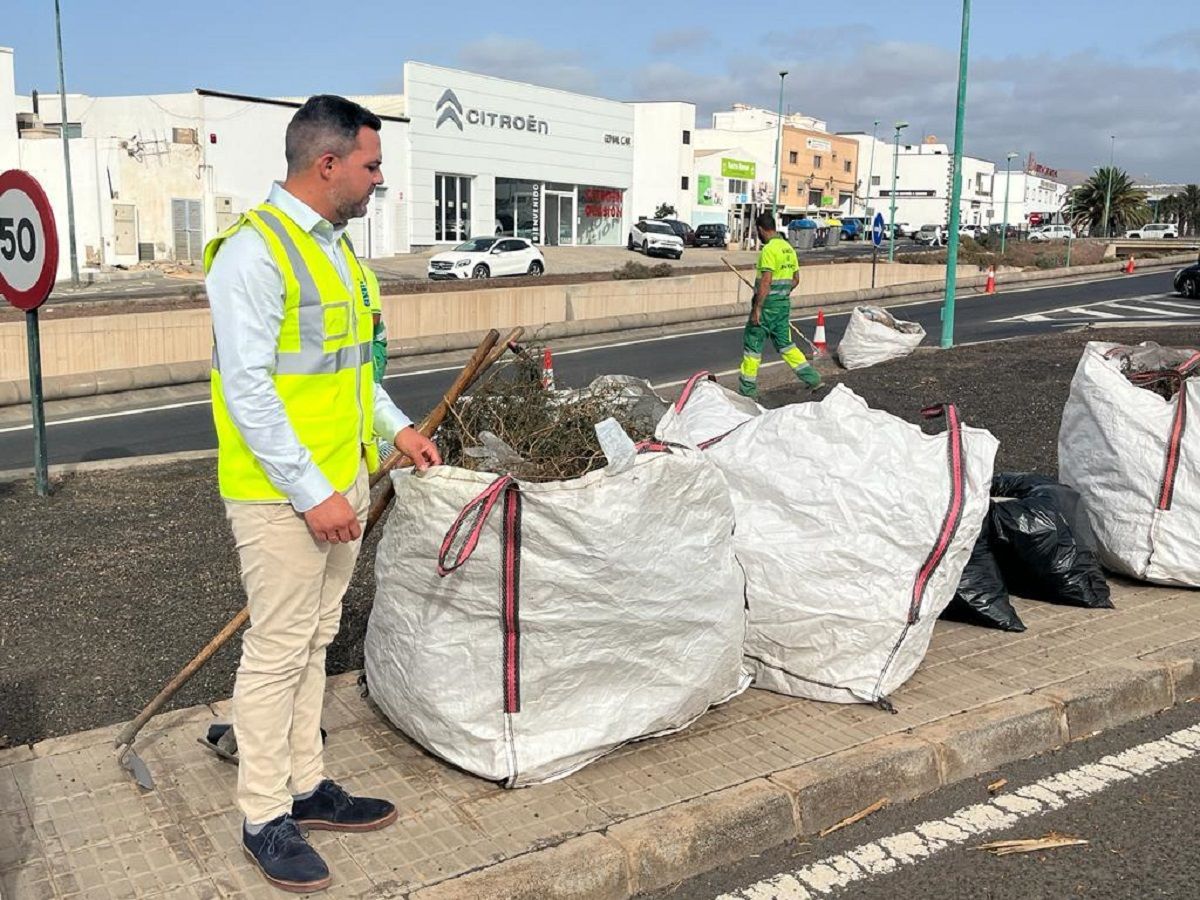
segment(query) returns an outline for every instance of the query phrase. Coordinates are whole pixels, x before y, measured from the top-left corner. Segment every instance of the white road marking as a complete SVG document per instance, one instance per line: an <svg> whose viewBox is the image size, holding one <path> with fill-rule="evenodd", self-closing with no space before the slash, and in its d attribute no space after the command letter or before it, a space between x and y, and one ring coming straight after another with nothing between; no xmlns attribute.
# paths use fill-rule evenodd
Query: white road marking
<svg viewBox="0 0 1200 900"><path fill-rule="evenodd" d="M1200 725L1194 725L1164 737L1045 778L984 803L963 807L944 819L920 823L911 830L893 834L786 874L781 874L730 893L720 895L716 900L814 900L837 895L847 886L896 871L901 866L919 864L942 850L972 842L987 834L1005 830L1025 818L1063 808L1067 803L1093 796L1120 782L1131 780L1200 755Z"/></svg>
<svg viewBox="0 0 1200 900"><path fill-rule="evenodd" d="M994 323L1023 322L1038 322L1053 321L1053 317L1059 314L1072 313L1079 315L1083 310L1083 315L1087 316L1096 315L1095 307L1130 302L1138 302L1152 300L1156 301L1172 295L1166 294L1148 294L1133 297L1104 301L1098 301L1094 304L1076 305L991 320Z"/></svg>
<svg viewBox="0 0 1200 900"><path fill-rule="evenodd" d="M1124 301L1112 301L1104 305L1118 309L1125 310L1131 310L1137 312L1149 313L1154 315L1166 317L1187 317L1186 313L1177 312L1173 310L1165 309L1161 306L1149 307L1131 305Z"/></svg>
<svg viewBox="0 0 1200 900"><path fill-rule="evenodd" d="M139 415L147 413L164 411L200 405L209 405L209 399L198 400L181 402L131 410L102 413L46 422L47 427L59 425L82 423L111 418ZM28 430L32 430L32 423L23 425L0 428L0 434Z"/></svg>

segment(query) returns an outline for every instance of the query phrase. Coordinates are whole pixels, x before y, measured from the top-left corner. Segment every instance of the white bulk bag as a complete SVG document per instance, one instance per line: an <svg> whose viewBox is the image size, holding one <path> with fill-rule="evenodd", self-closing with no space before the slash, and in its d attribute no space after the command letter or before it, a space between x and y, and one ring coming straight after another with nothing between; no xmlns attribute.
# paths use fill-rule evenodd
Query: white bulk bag
<svg viewBox="0 0 1200 900"><path fill-rule="evenodd" d="M1129 381L1121 368L1132 364L1135 372L1149 368L1173 368L1182 373L1200 367L1200 354L1195 351L1170 351L1147 343L1133 349L1110 343L1089 342L1075 372L1061 424L1058 445L1060 480L1079 492L1098 542L1101 562L1108 568L1140 579L1167 584L1200 586L1200 431L1193 420L1200 407L1200 378L1189 378L1171 401Z"/></svg>
<svg viewBox="0 0 1200 900"><path fill-rule="evenodd" d="M436 467L421 475L395 475L396 499L376 555L377 591L365 641L365 669L372 698L396 726L434 753L469 772L516 787L562 777L627 741L684 728L711 706L743 691L750 681L740 662L745 629L744 578L732 550L733 512L724 478L698 452L653 444L628 459L623 472L615 465L569 481L534 483L451 467Z"/></svg>
<svg viewBox="0 0 1200 900"><path fill-rule="evenodd" d="M840 364L847 369L864 368L887 360L910 355L924 339L926 332L920 324L897 319L885 309L872 306L859 306L853 310L838 349Z"/></svg>
<svg viewBox="0 0 1200 900"><path fill-rule="evenodd" d="M656 429L659 439L700 447L727 477L736 513L735 548L747 576L748 627L745 654L758 686L786 694L826 701L880 703L913 674L926 652L935 621L952 598L984 520L997 441L989 432L962 426L954 407L947 407L948 433L928 436L919 427L870 406L842 384L823 400L750 413L744 401L715 382L696 376Z"/></svg>

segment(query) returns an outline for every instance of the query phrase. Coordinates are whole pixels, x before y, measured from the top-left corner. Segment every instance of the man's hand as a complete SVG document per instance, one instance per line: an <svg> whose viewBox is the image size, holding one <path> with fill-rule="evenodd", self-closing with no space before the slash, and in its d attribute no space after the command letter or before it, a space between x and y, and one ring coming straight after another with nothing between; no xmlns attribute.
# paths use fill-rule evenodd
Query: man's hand
<svg viewBox="0 0 1200 900"><path fill-rule="evenodd" d="M394 439L395 448L413 461L415 468L419 471L423 471L431 466L440 465L442 461L436 445L412 426L408 426L397 433Z"/></svg>
<svg viewBox="0 0 1200 900"><path fill-rule="evenodd" d="M335 491L331 496L314 507L303 513L304 519L315 539L321 542L334 543L348 543L358 539L361 535L361 529L356 513L344 495Z"/></svg>
<svg viewBox="0 0 1200 900"><path fill-rule="evenodd" d="M750 321L752 325L757 326L761 325L761 307L756 304L752 308L750 315Z"/></svg>

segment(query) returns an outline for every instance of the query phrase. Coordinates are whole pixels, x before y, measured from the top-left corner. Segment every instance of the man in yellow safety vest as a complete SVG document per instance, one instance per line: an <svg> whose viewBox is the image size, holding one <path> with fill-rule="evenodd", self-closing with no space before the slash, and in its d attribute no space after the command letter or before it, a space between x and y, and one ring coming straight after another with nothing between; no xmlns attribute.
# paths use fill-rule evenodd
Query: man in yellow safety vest
<svg viewBox="0 0 1200 900"><path fill-rule="evenodd" d="M364 216L373 189L382 182L381 119L344 97L312 96L295 114L286 131L287 180L273 186L265 203L247 212L205 247L205 266L214 333L212 400L218 443L219 487L237 546L251 616L234 687L233 714L239 757L237 800L244 817L243 848L274 886L303 893L330 885L329 869L299 828L362 832L392 824L398 812L389 801L352 796L325 775L320 724L324 691L326 649L339 628L342 599L354 568L369 500L368 472L378 464L377 436L387 437L421 469L441 463L436 447L414 428L373 377L373 300L368 277L343 232L349 219Z"/></svg>
<svg viewBox="0 0 1200 900"><path fill-rule="evenodd" d="M769 336L775 348L797 377L812 389L821 384L820 375L796 346L791 336L791 294L799 282L799 266L794 248L777 232L775 219L771 213L765 211L756 219L756 228L761 244L757 267L758 277L749 318L743 333L743 356L740 369L739 392L745 396L758 397L758 374L766 340Z"/></svg>

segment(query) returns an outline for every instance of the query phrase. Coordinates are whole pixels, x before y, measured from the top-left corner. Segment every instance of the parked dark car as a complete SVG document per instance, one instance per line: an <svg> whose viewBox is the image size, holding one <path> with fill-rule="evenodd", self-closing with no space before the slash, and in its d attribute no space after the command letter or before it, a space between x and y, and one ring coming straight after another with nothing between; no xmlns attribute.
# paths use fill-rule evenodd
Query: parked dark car
<svg viewBox="0 0 1200 900"><path fill-rule="evenodd" d="M1195 299L1200 298L1200 261L1180 270L1175 274L1173 284L1175 291L1188 298Z"/></svg>
<svg viewBox="0 0 1200 900"><path fill-rule="evenodd" d="M851 241L863 239L866 235L868 230L865 220L861 217L841 217L841 240Z"/></svg>
<svg viewBox="0 0 1200 900"><path fill-rule="evenodd" d="M728 241L728 233L727 228L724 224L704 223L696 227L694 234L694 247L710 247L725 248Z"/></svg>
<svg viewBox="0 0 1200 900"><path fill-rule="evenodd" d="M695 234L691 226L681 220L671 219L662 219L662 221L669 225L672 229L684 242L685 246L694 246L694 238Z"/></svg>

